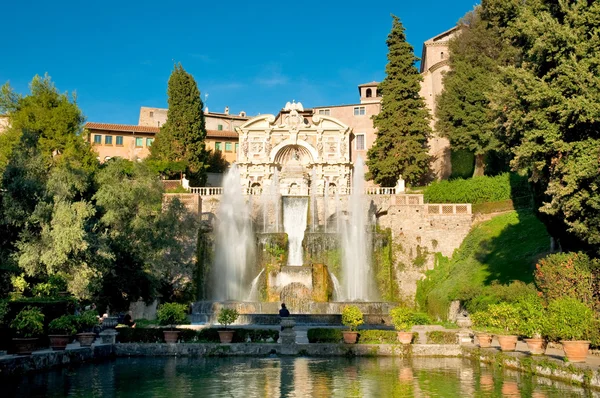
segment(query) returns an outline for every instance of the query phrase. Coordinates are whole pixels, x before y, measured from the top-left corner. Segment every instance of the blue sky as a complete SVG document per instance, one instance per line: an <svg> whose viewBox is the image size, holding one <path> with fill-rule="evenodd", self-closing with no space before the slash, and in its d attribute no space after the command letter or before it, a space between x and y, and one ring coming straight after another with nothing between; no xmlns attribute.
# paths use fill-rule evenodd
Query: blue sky
<svg viewBox="0 0 600 398"><path fill-rule="evenodd" d="M137 124L140 106L167 107L166 87L175 60L194 76L210 110L221 113L227 105L235 114L243 110L249 114L276 113L289 100L301 101L305 107L357 103L358 97L357 84L384 79L387 50L385 41L391 27L391 14L397 15L405 26L408 41L420 57L423 41L454 26L461 17L475 6L477 0L369 1L286 2L282 1L169 1L56 1L7 1L2 8L3 16L0 31L3 41L0 53L0 84L8 81L19 92L25 93L33 75L48 73L61 91L76 92L79 104L89 121Z"/></svg>

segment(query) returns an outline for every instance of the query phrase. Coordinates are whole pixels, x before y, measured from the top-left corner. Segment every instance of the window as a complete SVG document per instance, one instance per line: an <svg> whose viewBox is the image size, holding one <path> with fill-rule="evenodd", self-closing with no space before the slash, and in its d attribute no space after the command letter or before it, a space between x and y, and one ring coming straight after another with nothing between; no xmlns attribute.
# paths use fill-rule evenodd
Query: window
<svg viewBox="0 0 600 398"><path fill-rule="evenodd" d="M215 151L222 151L222 143L220 142L216 142L215 145Z"/></svg>
<svg viewBox="0 0 600 398"><path fill-rule="evenodd" d="M372 91L369 87L366 91L366 96L367 98L371 98L372 96Z"/></svg>
<svg viewBox="0 0 600 398"><path fill-rule="evenodd" d="M151 147L154 140L154 138L146 138L146 145L147 147Z"/></svg>
<svg viewBox="0 0 600 398"><path fill-rule="evenodd" d="M319 115L325 115L330 116L330 109L319 109L318 112Z"/></svg>
<svg viewBox="0 0 600 398"><path fill-rule="evenodd" d="M102 142L102 136L100 135L94 135L94 144L101 144Z"/></svg>
<svg viewBox="0 0 600 398"><path fill-rule="evenodd" d="M155 112L151 111L150 110L149 115L152 119L154 115L154 113Z"/></svg>
<svg viewBox="0 0 600 398"><path fill-rule="evenodd" d="M139 137L137 138L135 138L135 146L138 147L143 147L143 138Z"/></svg>
<svg viewBox="0 0 600 398"><path fill-rule="evenodd" d="M354 116L361 116L366 114L365 109L365 107L354 107Z"/></svg>
<svg viewBox="0 0 600 398"><path fill-rule="evenodd" d="M222 124L218 124L217 128L218 126L218 131L222 131L223 129L223 125Z"/></svg>
<svg viewBox="0 0 600 398"><path fill-rule="evenodd" d="M123 136L116 136L116 145L118 146L122 146L123 144Z"/></svg>
<svg viewBox="0 0 600 398"><path fill-rule="evenodd" d="M232 150L232 143L230 142L226 142L225 145L225 151L227 152L231 152Z"/></svg>
<svg viewBox="0 0 600 398"><path fill-rule="evenodd" d="M110 135L106 135L105 138L105 145L112 145L112 138L114 138Z"/></svg>
<svg viewBox="0 0 600 398"><path fill-rule="evenodd" d="M365 150L365 134L357 134L356 137L356 150Z"/></svg>
<svg viewBox="0 0 600 398"><path fill-rule="evenodd" d="M444 52L441 52L441 59L444 59L445 55L444 57Z"/></svg>
<svg viewBox="0 0 600 398"><path fill-rule="evenodd" d="M237 153L239 150L239 143L235 143L235 152Z"/></svg>

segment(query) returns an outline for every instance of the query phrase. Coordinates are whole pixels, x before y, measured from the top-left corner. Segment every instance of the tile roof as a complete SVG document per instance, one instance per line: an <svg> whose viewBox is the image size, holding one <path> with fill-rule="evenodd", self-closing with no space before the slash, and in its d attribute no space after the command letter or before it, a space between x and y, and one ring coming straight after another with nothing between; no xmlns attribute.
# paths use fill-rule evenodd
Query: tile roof
<svg viewBox="0 0 600 398"><path fill-rule="evenodd" d="M369 83L360 84L358 87L375 86L376 86L380 83L379 82L373 81Z"/></svg>
<svg viewBox="0 0 600 398"><path fill-rule="evenodd" d="M87 122L84 127L90 130L97 130L114 131L136 133L144 133L155 134L160 131L160 127L148 126L131 125L107 123ZM238 138L238 134L234 131L218 130L207 130L207 137L232 138Z"/></svg>
<svg viewBox="0 0 600 398"><path fill-rule="evenodd" d="M159 127L149 126L129 125L121 124L103 123L91 122L87 122L84 127L87 129L128 132L141 133L157 133L161 130Z"/></svg>

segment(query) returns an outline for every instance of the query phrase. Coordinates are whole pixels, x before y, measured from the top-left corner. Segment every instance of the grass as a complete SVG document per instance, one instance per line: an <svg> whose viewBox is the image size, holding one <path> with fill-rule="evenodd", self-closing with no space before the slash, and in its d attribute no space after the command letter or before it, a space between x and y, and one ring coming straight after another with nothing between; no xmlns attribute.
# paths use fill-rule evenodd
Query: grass
<svg viewBox="0 0 600 398"><path fill-rule="evenodd" d="M450 301L458 299L462 301L494 302L494 297L488 298L483 296L513 295L524 289L524 284L514 284L507 288L512 281L520 281L526 284L533 282L533 271L536 261L549 251L549 236L544 226L531 211L513 211L498 216L473 228L451 260L436 253L436 267L427 273L427 278L419 283L416 296L418 304L433 317L445 319Z"/></svg>

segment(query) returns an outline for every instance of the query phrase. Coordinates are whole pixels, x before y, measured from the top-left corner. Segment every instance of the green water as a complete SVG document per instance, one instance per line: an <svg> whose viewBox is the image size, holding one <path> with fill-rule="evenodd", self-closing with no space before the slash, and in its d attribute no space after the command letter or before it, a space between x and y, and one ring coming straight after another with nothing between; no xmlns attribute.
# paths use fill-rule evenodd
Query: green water
<svg viewBox="0 0 600 398"><path fill-rule="evenodd" d="M497 369L458 358L418 358L406 360L395 358L336 358L332 359L302 358L123 358L112 361L3 380L0 396L79 397L504 397L594 397L600 395L577 387L543 378Z"/></svg>

